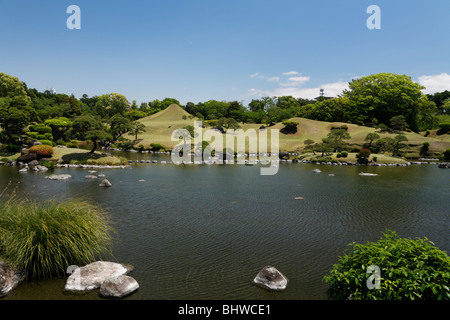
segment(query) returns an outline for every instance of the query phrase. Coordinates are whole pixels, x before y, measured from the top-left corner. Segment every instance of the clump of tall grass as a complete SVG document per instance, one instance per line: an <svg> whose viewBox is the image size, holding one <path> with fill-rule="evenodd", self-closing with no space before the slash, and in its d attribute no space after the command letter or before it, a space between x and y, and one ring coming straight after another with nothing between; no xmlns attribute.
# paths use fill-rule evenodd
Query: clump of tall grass
<svg viewBox="0 0 450 320"><path fill-rule="evenodd" d="M106 212L97 206L81 200L74 200L60 201L52 200L41 202L26 200L18 200L13 197L3 202L0 194L0 258L20 267L27 273L29 279L51 278L55 276L64 275L68 267L72 265L82 265L92 262L106 254L111 254L112 233L113 229Z"/></svg>

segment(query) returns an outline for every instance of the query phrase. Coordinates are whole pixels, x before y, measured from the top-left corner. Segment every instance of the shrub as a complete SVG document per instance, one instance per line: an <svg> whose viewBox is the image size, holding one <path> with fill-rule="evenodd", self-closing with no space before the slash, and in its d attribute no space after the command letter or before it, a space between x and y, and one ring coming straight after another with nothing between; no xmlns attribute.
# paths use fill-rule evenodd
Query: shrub
<svg viewBox="0 0 450 320"><path fill-rule="evenodd" d="M65 141L60 139L61 140L57 140L56 143L56 145L59 145L66 146L66 142Z"/></svg>
<svg viewBox="0 0 450 320"><path fill-rule="evenodd" d="M71 141L66 143L66 147L71 148L78 148L78 142L74 140Z"/></svg>
<svg viewBox="0 0 450 320"><path fill-rule="evenodd" d="M352 243L351 247L332 269L329 275L325 276L324 280L328 285L327 292L330 299L336 299L369 300L373 299L384 300L401 300L405 299L434 300L444 299L450 301L450 292L448 286L450 282L450 258L445 252L438 249L427 238L414 240L401 238L394 232L388 231L375 243L360 244ZM381 278L379 284L381 288L370 290L367 285L371 274L367 272L367 268L372 265L380 267Z"/></svg>
<svg viewBox="0 0 450 320"><path fill-rule="evenodd" d="M40 161L40 165L41 165L49 169L54 169L55 165L56 164L52 161L44 160L45 161Z"/></svg>
<svg viewBox="0 0 450 320"><path fill-rule="evenodd" d="M43 144L41 145L53 146L53 142L49 140L38 140Z"/></svg>
<svg viewBox="0 0 450 320"><path fill-rule="evenodd" d="M285 126L281 131L284 133L296 133L298 129L297 130L297 125L298 127L299 123L295 121L284 121L281 123Z"/></svg>
<svg viewBox="0 0 450 320"><path fill-rule="evenodd" d="M39 203L31 201L24 201L10 200L0 207L0 255L3 259L24 269L30 279L49 278L54 276L63 275L70 265L83 265L95 261L98 255L106 252L111 243L110 232L113 230L105 213L99 208L86 202L73 200L59 203L54 201Z"/></svg>
<svg viewBox="0 0 450 320"><path fill-rule="evenodd" d="M54 154L54 150L53 147L48 145L42 144L43 145L38 145L34 146L29 149L29 153L34 153L41 157L51 156Z"/></svg>
<svg viewBox="0 0 450 320"><path fill-rule="evenodd" d="M161 149L165 149L164 148L161 144L157 143L153 143L149 146L151 146L151 150L154 151L160 151Z"/></svg>
<svg viewBox="0 0 450 320"><path fill-rule="evenodd" d="M440 123L439 126L440 130L439 131L440 134L444 134L449 132L450 130L450 123Z"/></svg>
<svg viewBox="0 0 450 320"><path fill-rule="evenodd" d="M34 125L30 126L30 130L36 132L40 133L41 134L50 133L51 135L52 131L52 128L43 124L36 124L38 125Z"/></svg>
<svg viewBox="0 0 450 320"><path fill-rule="evenodd" d="M359 163L366 164L368 163L368 160L371 154L371 153L370 149L362 148L356 156L358 160Z"/></svg>
<svg viewBox="0 0 450 320"><path fill-rule="evenodd" d="M450 160L450 149L447 149L444 153L444 160Z"/></svg>
<svg viewBox="0 0 450 320"><path fill-rule="evenodd" d="M38 138L39 133L37 132L28 132L25 134L31 138L35 139L39 139Z"/></svg>
<svg viewBox="0 0 450 320"><path fill-rule="evenodd" d="M348 152L346 151L342 151L341 154L342 157L345 158L348 156Z"/></svg>
<svg viewBox="0 0 450 320"><path fill-rule="evenodd" d="M7 145L5 149L6 149L7 152L15 153L19 151L21 148L21 146L20 145L10 144L8 145Z"/></svg>
<svg viewBox="0 0 450 320"><path fill-rule="evenodd" d="M336 157L339 158L343 157L342 156L342 154L341 153L337 153Z"/></svg>

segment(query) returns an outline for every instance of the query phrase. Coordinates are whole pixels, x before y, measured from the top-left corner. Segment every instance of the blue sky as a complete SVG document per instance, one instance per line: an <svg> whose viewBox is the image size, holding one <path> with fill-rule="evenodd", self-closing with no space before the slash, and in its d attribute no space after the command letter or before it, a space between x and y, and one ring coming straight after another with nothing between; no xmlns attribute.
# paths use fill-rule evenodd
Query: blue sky
<svg viewBox="0 0 450 320"><path fill-rule="evenodd" d="M211 99L248 102L261 96L286 95L308 98L317 96L320 88L325 88L325 95L336 96L353 78L380 72L389 72L409 75L415 81L427 86L426 92L450 90L450 0L419 1L415 0L226 0L136 0L122 1L48 0L44 1L0 0L0 71L16 76L28 85L41 91L52 88L62 93L73 94L79 98L84 92L90 96L113 92L123 93L130 101L145 102L172 96L184 104L189 101L196 103ZM81 8L81 30L70 30L66 27L67 7L73 4ZM370 15L366 11L370 5L378 5L381 10L381 30L369 30L365 24Z"/></svg>

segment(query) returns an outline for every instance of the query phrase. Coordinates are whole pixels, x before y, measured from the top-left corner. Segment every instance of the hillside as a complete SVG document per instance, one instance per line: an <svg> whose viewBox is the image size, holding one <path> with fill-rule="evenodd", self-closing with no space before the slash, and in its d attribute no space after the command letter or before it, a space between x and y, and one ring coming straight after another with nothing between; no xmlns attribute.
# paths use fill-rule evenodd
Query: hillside
<svg viewBox="0 0 450 320"><path fill-rule="evenodd" d="M304 146L303 142L307 139L311 139L316 142L321 142L321 139L327 136L332 126L336 126L347 125L351 139L348 141L351 145L360 146L364 143L364 139L368 133L377 131L376 129L352 124L326 122L318 121L302 118L293 118L289 120L297 121L299 124L297 133L288 135L280 133L280 151L300 151ZM159 143L165 147L170 149L177 145L178 141L171 141L171 134L175 129L182 128L188 125L194 125L195 118L189 119L190 114L177 105L172 105L164 110L151 116L138 120L146 126L146 132L139 135L138 138L142 141L137 142L147 148L152 143ZM408 144L411 145L411 152L417 152L423 142L430 142L430 152L441 152L450 147L450 135L446 135L438 136L433 133L428 137L412 132L404 132L408 140ZM254 129L259 135L260 124L245 124L241 125L243 130ZM281 130L284 126L280 123L266 129L277 129ZM394 137L396 134L378 133L382 137ZM267 135L270 144L270 130ZM182 119L184 115L188 118L186 120ZM128 140L130 136L125 135ZM225 138L223 144L225 147Z"/></svg>

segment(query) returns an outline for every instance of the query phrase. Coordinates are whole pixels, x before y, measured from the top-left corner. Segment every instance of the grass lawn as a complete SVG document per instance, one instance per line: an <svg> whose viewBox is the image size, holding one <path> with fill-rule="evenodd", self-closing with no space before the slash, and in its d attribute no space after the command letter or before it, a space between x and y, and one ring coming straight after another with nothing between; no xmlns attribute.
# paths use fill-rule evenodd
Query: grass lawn
<svg viewBox="0 0 450 320"><path fill-rule="evenodd" d="M364 143L364 139L368 133L378 131L376 129L352 124L327 122L311 120L302 118L294 118L290 120L299 122L297 134L284 134L280 132L279 137L279 145L280 151L297 152L301 151L305 147L304 140L311 139L318 143L327 136L332 126L336 126L347 125L351 139L346 142L359 148ZM183 120L183 116L189 117L190 116L187 112L177 105L172 105L162 111L149 117L138 120L146 126L146 132L138 135L138 139L140 140L137 144L148 148L151 143L158 143L170 150L180 142L178 141L171 141L172 132L176 129L182 128L189 125L194 125L196 118ZM412 132L403 132L408 139L409 150L404 150L410 152L418 152L424 142L430 142L430 153L441 153L450 147L450 134L438 136L435 129L427 138L423 134L419 134ZM262 124L240 124L245 133L249 129L254 129L258 137L260 133L259 129ZM271 138L270 129L283 129L284 125L278 123L271 127L266 127L268 142L268 151L270 151ZM378 133L381 138L388 137L394 138L397 134L382 133ZM226 145L225 134L222 138L224 148ZM124 138L133 139L128 135L124 135ZM210 128L203 128L203 133ZM248 138L246 144L248 149ZM214 146L214 142L210 143Z"/></svg>

